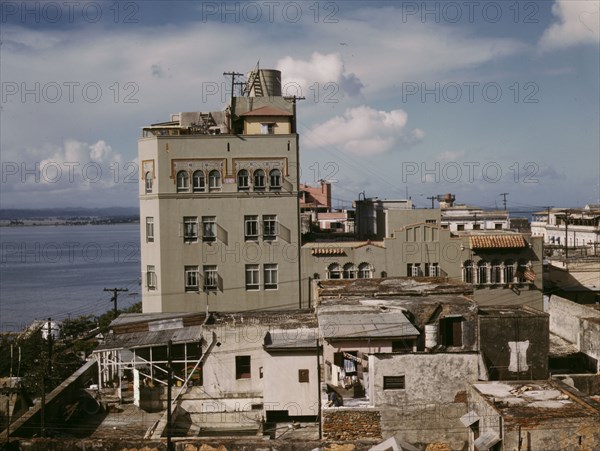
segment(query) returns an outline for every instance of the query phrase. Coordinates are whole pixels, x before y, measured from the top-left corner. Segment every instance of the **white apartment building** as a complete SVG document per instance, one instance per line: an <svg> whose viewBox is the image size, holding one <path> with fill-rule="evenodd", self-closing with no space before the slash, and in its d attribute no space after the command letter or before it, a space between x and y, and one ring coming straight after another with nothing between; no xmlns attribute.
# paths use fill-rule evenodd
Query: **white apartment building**
<svg viewBox="0 0 600 451"><path fill-rule="evenodd" d="M546 211L540 211L532 215L531 231L533 236L542 236L545 244L573 247L586 247L596 253L600 248L600 205L588 205L583 208L574 209L558 208L553 208Z"/></svg>

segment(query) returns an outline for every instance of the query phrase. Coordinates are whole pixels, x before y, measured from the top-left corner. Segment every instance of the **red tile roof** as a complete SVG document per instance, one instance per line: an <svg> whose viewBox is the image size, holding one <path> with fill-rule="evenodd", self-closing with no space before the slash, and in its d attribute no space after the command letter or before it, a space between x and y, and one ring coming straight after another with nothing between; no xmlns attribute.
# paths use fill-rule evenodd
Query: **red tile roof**
<svg viewBox="0 0 600 451"><path fill-rule="evenodd" d="M527 246L527 244L522 236L523 235L477 235L473 236L470 236L471 249L507 248L523 248Z"/></svg>

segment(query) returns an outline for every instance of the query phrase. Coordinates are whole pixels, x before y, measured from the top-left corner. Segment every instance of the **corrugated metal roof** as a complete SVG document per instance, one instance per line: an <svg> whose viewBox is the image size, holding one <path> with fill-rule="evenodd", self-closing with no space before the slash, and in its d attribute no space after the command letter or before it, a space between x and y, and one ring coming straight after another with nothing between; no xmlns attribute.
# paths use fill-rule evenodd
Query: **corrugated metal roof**
<svg viewBox="0 0 600 451"><path fill-rule="evenodd" d="M316 329L303 328L299 329L277 330L267 332L264 345L266 350L282 350L315 349L317 345L317 333Z"/></svg>
<svg viewBox="0 0 600 451"><path fill-rule="evenodd" d="M319 325L322 335L326 338L348 339L357 338L387 338L417 336L421 334L418 331L403 313L385 312L383 313L347 313L343 314L337 313L318 315Z"/></svg>
<svg viewBox="0 0 600 451"><path fill-rule="evenodd" d="M128 349L165 345L170 339L174 343L186 343L198 341L202 338L202 326L196 325L177 329L163 330L159 330L151 332L139 332L127 333L116 335L107 335L104 343L97 347L96 350L119 349L123 348Z"/></svg>
<svg viewBox="0 0 600 451"><path fill-rule="evenodd" d="M527 244L523 237L515 234L516 235L478 235L470 236L471 249L507 248L524 248Z"/></svg>

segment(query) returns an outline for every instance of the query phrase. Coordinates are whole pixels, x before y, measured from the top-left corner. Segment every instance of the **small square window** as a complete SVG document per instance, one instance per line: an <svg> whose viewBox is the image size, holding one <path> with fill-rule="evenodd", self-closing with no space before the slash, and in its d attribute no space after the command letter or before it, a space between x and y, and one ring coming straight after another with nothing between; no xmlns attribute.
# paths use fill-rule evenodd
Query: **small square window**
<svg viewBox="0 0 600 451"><path fill-rule="evenodd" d="M299 383L308 383L309 381L309 370L307 369L299 369L298 372L298 379Z"/></svg>
<svg viewBox="0 0 600 451"><path fill-rule="evenodd" d="M383 390L405 390L405 375L399 376L383 376Z"/></svg>

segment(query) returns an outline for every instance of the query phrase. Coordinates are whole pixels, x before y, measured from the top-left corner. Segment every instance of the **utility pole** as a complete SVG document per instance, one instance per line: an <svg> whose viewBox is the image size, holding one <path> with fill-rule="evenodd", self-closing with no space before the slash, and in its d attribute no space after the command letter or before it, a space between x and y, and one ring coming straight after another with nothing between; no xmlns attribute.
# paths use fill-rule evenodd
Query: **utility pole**
<svg viewBox="0 0 600 451"><path fill-rule="evenodd" d="M565 211L565 266L567 270L568 268L568 230L569 214L570 214L568 209L566 210Z"/></svg>
<svg viewBox="0 0 600 451"><path fill-rule="evenodd" d="M48 348L47 365L47 369L42 375L42 387L40 417L40 425L41 429L40 434L42 438L46 436L45 408L45 403L46 381L47 375L51 375L52 363L52 337L51 318L48 318L47 325L47 336Z"/></svg>
<svg viewBox="0 0 600 451"><path fill-rule="evenodd" d="M295 134L297 129L296 112L296 105L298 100L305 100L305 96L294 96L296 95L289 97L285 97L286 100L291 100L293 108L293 114L292 119L293 119L291 132Z"/></svg>
<svg viewBox="0 0 600 451"><path fill-rule="evenodd" d="M172 397L171 390L172 392L172 340L169 340L167 344L167 358L168 362L167 373L167 423L166 427L167 439L167 451L171 451L172 447L171 439L172 433L172 429L171 425L172 421L172 415L171 411Z"/></svg>
<svg viewBox="0 0 600 451"><path fill-rule="evenodd" d="M431 208L434 209L434 200L437 198L434 196L430 196L432 197L427 197L427 199L431 200Z"/></svg>
<svg viewBox="0 0 600 451"><path fill-rule="evenodd" d="M111 288L113 289L108 288L104 288L105 293L106 292L113 292L113 296L111 298L111 302L115 303L114 304L114 313L116 318L118 312L117 307L118 292L126 292L130 291L126 288Z"/></svg>
<svg viewBox="0 0 600 451"><path fill-rule="evenodd" d="M503 200L504 210L507 211L507 202L506 198L509 193L501 193L500 196L503 196Z"/></svg>

